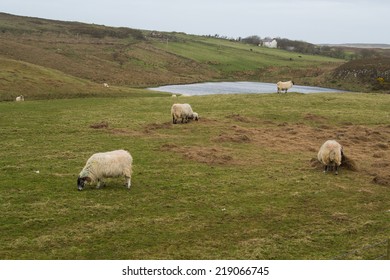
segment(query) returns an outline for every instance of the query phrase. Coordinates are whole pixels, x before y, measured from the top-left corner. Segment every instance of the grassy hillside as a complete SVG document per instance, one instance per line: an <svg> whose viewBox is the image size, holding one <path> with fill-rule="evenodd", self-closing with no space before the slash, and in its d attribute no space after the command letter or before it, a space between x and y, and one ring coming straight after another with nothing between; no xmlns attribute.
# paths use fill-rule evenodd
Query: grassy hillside
<svg viewBox="0 0 390 280"><path fill-rule="evenodd" d="M342 65L335 69L332 75L334 79L341 81L345 84L350 84L350 88L356 91L368 91L372 90L381 91L388 93L390 93L390 57L382 57L380 58L370 58L355 60L349 62Z"/></svg>
<svg viewBox="0 0 390 280"><path fill-rule="evenodd" d="M302 55L286 51L255 47L237 42L231 42L227 40L194 36L178 33L166 33L136 30L128 28L117 28L73 22L66 22L16 16L0 13L0 61L14 61L17 68L19 63L27 63L31 67L40 67L33 79L41 81L39 86L31 86L26 93L26 84L23 75L15 75L15 79L10 80L7 70L0 69L0 100L23 93L26 97L47 98L50 92L58 93L56 99L62 94L66 97L76 96L72 92L88 96L92 94L103 96L107 94L100 88L103 82L122 88L113 94L123 95L130 87L135 88L167 84L188 83L221 80L247 80L273 82L286 79L293 79L301 84L321 86L327 83L327 74L345 61L318 56ZM43 69L51 75L57 76L55 83L44 83L48 77L42 73ZM57 85L63 83L70 86L61 87ZM34 71L25 74L30 77ZM75 87L71 86L74 81Z"/></svg>
<svg viewBox="0 0 390 280"><path fill-rule="evenodd" d="M312 83L316 81L316 84L321 83L319 77L337 65L341 64L342 60L319 56L305 55L281 50L256 47L246 44L225 40L210 38L191 36L186 35L183 41L168 43L160 43L159 46L167 51L190 59L202 64L209 65L215 72L220 73L224 80L249 80L273 82L281 80L293 79L301 83Z"/></svg>
<svg viewBox="0 0 390 280"><path fill-rule="evenodd" d="M201 117L200 122L172 125L168 110L173 102L171 97L135 98L99 98L33 101L21 103L0 102L0 146L0 225L0 259L331 259L339 257L349 259L373 259L387 254L385 241L389 236L389 190L390 182L389 163L390 129L388 121L389 95L367 94L321 94L311 95L285 94L179 97L179 102L189 102ZM77 192L76 177L90 155L96 152L126 148L134 157L133 184L130 191L125 188L121 179L110 179L104 188L98 190L91 186L81 192ZM311 162L323 141L333 137L344 145L344 152L357 162L359 169L356 173L342 167L339 176L322 173L322 169ZM360 250L376 243L383 244L369 249Z"/></svg>
<svg viewBox="0 0 390 280"><path fill-rule="evenodd" d="M105 88L102 84L98 84L85 79L78 78L53 69L15 60L0 58L1 69L0 88L0 100L14 100L16 95L24 95L28 100L37 99L47 99L85 97L102 96L108 97L113 96L127 96L131 97L148 96L157 96L163 94L154 94L146 90L112 86Z"/></svg>

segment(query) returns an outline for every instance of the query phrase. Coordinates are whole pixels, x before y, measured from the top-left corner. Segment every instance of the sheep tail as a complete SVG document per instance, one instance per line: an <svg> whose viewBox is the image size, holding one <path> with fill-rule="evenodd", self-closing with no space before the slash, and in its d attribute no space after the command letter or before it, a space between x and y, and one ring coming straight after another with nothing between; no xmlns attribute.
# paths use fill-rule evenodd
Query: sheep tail
<svg viewBox="0 0 390 280"><path fill-rule="evenodd" d="M333 150L331 150L329 156L330 163L331 162L335 162L336 158L336 152Z"/></svg>

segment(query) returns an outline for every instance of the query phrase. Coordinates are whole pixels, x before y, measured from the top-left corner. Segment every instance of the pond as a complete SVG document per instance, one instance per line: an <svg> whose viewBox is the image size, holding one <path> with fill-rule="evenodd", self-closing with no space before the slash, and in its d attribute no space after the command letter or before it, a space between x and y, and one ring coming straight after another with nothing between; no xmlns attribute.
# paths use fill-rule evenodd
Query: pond
<svg viewBox="0 0 390 280"><path fill-rule="evenodd" d="M154 88L148 88L151 90L167 92L174 94L180 94L192 96L198 95L221 94L243 94L276 93L276 83L248 82L207 82L205 83L188 84L178 85L170 85L162 86ZM312 93L335 92L343 92L339 90L326 88L306 86L294 85L288 92L295 92L307 94Z"/></svg>

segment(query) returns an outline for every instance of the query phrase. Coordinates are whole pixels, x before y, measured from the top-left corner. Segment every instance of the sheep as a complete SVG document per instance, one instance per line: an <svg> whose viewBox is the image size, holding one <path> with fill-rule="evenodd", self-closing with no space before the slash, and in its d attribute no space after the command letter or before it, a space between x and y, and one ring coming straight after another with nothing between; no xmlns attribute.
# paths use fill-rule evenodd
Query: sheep
<svg viewBox="0 0 390 280"><path fill-rule="evenodd" d="M181 118L181 123L188 122L189 119L193 119L193 112L191 107L190 104L181 104L175 103L177 104L173 104L171 108L171 115L173 120L173 124L176 124L178 119Z"/></svg>
<svg viewBox="0 0 390 280"><path fill-rule="evenodd" d="M131 183L132 165L133 159L129 152L124 150L109 151L111 152L97 153L93 154L88 160L86 164L80 173L77 180L78 191L84 190L83 189L86 181L92 183L97 181L97 188L99 188L103 178L109 178L123 176L125 177L128 189L130 189Z"/></svg>
<svg viewBox="0 0 390 280"><path fill-rule="evenodd" d="M277 84L277 93L279 93L284 90L285 92L286 94L288 90L289 89L294 85L294 81L289 81L285 82L279 81Z"/></svg>
<svg viewBox="0 0 390 280"><path fill-rule="evenodd" d="M176 94L172 94L171 96L172 98L176 98L178 96Z"/></svg>
<svg viewBox="0 0 390 280"><path fill-rule="evenodd" d="M19 95L21 96L16 97L15 101L18 102L24 101L24 96L23 95Z"/></svg>
<svg viewBox="0 0 390 280"><path fill-rule="evenodd" d="M331 171L333 168L335 171L335 175L339 174L338 173L338 168L341 164L343 159L343 148L337 141L333 140L327 140L320 148L317 157L320 163L321 163L325 166L324 171L324 172Z"/></svg>
<svg viewBox="0 0 390 280"><path fill-rule="evenodd" d="M109 87L108 83L103 83L103 86L108 88Z"/></svg>

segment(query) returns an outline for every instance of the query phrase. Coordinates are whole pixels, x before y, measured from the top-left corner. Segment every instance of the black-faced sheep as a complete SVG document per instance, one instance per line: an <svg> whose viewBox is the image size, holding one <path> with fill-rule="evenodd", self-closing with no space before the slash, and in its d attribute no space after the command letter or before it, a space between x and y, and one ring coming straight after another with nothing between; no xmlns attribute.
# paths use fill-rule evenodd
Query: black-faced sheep
<svg viewBox="0 0 390 280"><path fill-rule="evenodd" d="M122 150L109 151L111 152L99 153L93 154L88 160L86 164L80 173L77 180L78 190L80 191L84 188L85 182L98 182L97 187L99 189L102 179L107 178L124 176L126 179L127 188L130 189L131 184L132 164L133 159L129 152Z"/></svg>
<svg viewBox="0 0 390 280"><path fill-rule="evenodd" d="M181 118L181 123L188 122L189 119L193 119L194 118L193 113L193 111L190 105L191 104L181 104L175 103L177 104L173 104L171 108L171 114L173 122L173 124L176 124L178 119Z"/></svg>
<svg viewBox="0 0 390 280"><path fill-rule="evenodd" d="M333 140L328 140L321 146L317 156L318 160L325 166L324 171L325 172L330 171L334 169L336 176L338 173L338 167L341 165L343 157L343 149L342 147L337 141Z"/></svg>
<svg viewBox="0 0 390 280"><path fill-rule="evenodd" d="M285 91L286 94L289 88L290 89L294 84L294 82L293 81L289 81L285 82L279 81L277 84L277 92L280 93L281 91Z"/></svg>

